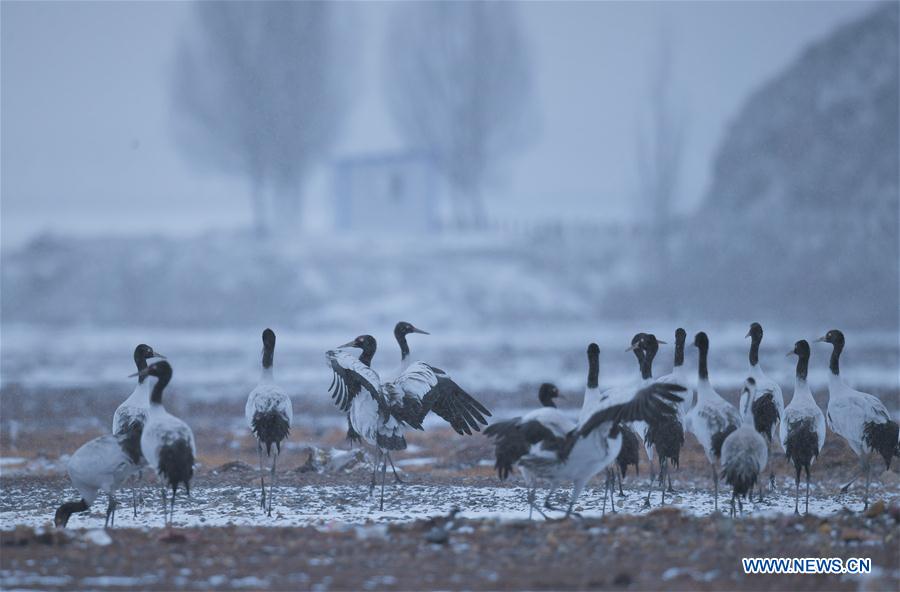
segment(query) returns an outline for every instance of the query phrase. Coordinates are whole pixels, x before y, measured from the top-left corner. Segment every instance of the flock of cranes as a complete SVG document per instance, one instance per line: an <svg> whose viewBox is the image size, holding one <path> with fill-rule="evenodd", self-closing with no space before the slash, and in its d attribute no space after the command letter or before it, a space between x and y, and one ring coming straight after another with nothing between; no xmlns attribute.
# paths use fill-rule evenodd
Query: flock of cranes
<svg viewBox="0 0 900 592"><path fill-rule="evenodd" d="M406 430L422 430L424 418L433 412L461 436L483 431L494 442L497 474L502 481L517 469L526 483L529 512L562 511L569 517L582 490L594 476L606 472L603 512L630 465L637 465L642 442L654 468L644 506L650 506L654 483L658 483L662 505L673 490L670 468L677 468L687 431L700 442L710 466L717 512L720 477L732 488L731 515L743 510L743 500L757 492L762 499L765 471L777 445L782 449L795 471L795 512L799 513L800 480L806 474L806 512L809 507L810 468L825 444L826 424L847 442L860 461L859 474L842 488L844 492L861 476L865 482L864 505L868 508L871 468L879 457L889 469L893 456L900 456L900 430L879 398L851 389L840 376L839 361L845 342L843 333L834 329L818 340L832 345L826 413L816 405L807 381L811 345L801 339L787 355L797 357L793 399L785 408L781 387L764 373L758 361L763 329L757 322L750 325L750 367L737 408L720 396L710 382L708 368L709 338L701 331L692 340L699 353L696 388L692 388L684 361L687 333L680 327L675 333L673 371L654 379L652 365L662 341L648 333L637 333L628 348L637 358L641 379L632 384L606 389L599 389L600 349L595 342L587 347L588 370L582 406L577 419L557 408L558 388L547 382L539 390L539 407L522 416L489 423L490 411L458 385L444 370L411 358L407 336L428 333L402 321L393 330L401 353L398 369L382 377L370 367L378 345L372 335L362 335L324 355L333 375L329 391L336 406L347 417L348 439L366 442L376 453L369 491L373 495L380 471L381 487L379 507L383 510L386 473L389 463L396 481L401 482L390 453L406 448ZM164 523L171 524L178 487L189 495L196 450L193 432L184 421L165 411L163 394L172 377L172 367L164 356L142 343L134 351L137 385L114 414L111 433L88 441L70 457L66 470L81 499L64 503L56 511L54 524L65 527L73 513L86 512L101 492L107 494L106 526L115 525L116 492L145 469L155 472L162 491ZM245 411L247 425L257 442L260 477L260 507L271 517L278 456L293 424L291 397L276 383L273 372L276 335L268 328L262 334L261 380L248 396ZM573 487L566 510L551 505L555 490L570 483ZM537 487L543 483L549 491L541 506L536 501ZM269 486L266 492L264 455L269 461ZM774 488L774 473L770 468L768 483Z"/></svg>

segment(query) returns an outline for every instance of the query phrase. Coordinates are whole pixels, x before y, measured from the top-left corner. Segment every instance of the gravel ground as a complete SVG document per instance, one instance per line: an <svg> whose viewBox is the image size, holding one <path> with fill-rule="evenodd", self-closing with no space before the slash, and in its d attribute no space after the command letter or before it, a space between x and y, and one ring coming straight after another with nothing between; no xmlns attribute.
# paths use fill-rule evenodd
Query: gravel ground
<svg viewBox="0 0 900 592"><path fill-rule="evenodd" d="M130 491L121 492L116 528L103 531L104 499L97 500L89 515L74 515L67 531L48 527L56 506L76 496L64 472L65 456L106 428L103 411L78 423L51 416L46 422L22 421L17 433L0 432L0 583L1 589L310 589L314 590L515 589L673 589L900 590L900 474L897 466L875 477L872 510L862 515L859 487L837 498L838 487L852 475L857 462L843 441L831 434L814 469L810 516L794 517L791 472L780 454L772 458L779 488L761 503L745 504L745 517L734 520L713 512L708 469L698 444L689 436L674 480L677 492L662 509L656 492L650 512L642 506L647 484L647 461L625 481L625 497L616 497L617 514L601 516L602 493L590 487L578 504L583 519L528 520L524 492L517 477L500 484L492 468L490 443L482 436L461 437L439 428L409 435L410 449L396 456L407 484L393 484L388 472L384 512L368 494L370 468L362 451L346 452L342 422L299 422L279 464L274 517L267 518L259 511L255 447L241 423L218 419L238 415L232 408L211 406L192 420L199 450L192 499L178 497L174 529L163 529L152 475L140 487L146 501L133 518ZM866 575L743 575L741 557L862 557L872 559L873 573ZM454 507L461 509L449 527L445 518ZM728 494L722 489L719 506L727 509ZM565 503L563 491L555 503Z"/></svg>

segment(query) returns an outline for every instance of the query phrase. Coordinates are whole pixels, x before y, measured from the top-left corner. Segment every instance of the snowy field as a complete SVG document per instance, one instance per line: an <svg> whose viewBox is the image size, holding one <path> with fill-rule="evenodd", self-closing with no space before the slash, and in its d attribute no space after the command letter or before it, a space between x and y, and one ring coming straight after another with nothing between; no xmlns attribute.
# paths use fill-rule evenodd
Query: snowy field
<svg viewBox="0 0 900 592"><path fill-rule="evenodd" d="M365 486L276 487L272 517L268 517L259 509L259 491L247 486L194 488L190 498L177 498L173 523L179 527L213 527L230 526L285 527L312 526L322 528L349 525L378 529L373 525L421 520L448 514L453 507L461 509L460 516L472 519L521 520L529 517L525 488L519 487L476 487L417 485L386 485L385 511L378 510L378 489L371 498ZM37 528L51 524L53 508L47 506L47 500L60 498L59 490L42 487L11 487L4 489L0 503L0 529L7 530L23 525ZM144 503L134 518L130 493L126 490L117 494L120 505L115 522L115 528L161 528L163 524L159 491L146 489ZM810 496L810 514L827 517L846 508L857 509L862 507L861 491L835 496L833 487L815 485ZM744 501L744 516L749 518L793 514L793 486L784 479L779 492L765 495L763 502ZM667 496L667 504L693 516L707 516L714 513L713 496L707 488L692 486ZM635 515L649 512L644 505L646 490L628 488L625 497L615 496L616 512ZM89 515L73 515L69 528L92 529L104 527L106 499L102 497L95 502ZM602 516L603 492L595 488L583 492L575 508L584 517ZM875 484L872 497L892 503L900 499L900 489ZM724 484L720 491L719 512L728 513L730 494ZM564 509L567 503L568 490L554 494L553 504ZM659 506L659 493L655 490L652 499L654 508ZM560 518L563 512L547 511L548 518ZM538 490L538 500L542 501L548 491ZM69 489L69 498L77 499L76 491ZM533 519L544 520L536 511Z"/></svg>

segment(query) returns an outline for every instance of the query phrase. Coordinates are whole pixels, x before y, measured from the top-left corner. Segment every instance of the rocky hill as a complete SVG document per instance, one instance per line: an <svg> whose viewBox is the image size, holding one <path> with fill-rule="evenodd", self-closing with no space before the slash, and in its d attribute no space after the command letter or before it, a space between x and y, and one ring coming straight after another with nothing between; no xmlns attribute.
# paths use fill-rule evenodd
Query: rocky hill
<svg viewBox="0 0 900 592"><path fill-rule="evenodd" d="M790 66L748 98L727 132L715 159L713 181L703 203L677 244L676 268L666 280L682 307L730 316L760 315L829 318L834 323L855 321L897 327L900 246L898 242L900 158L898 147L898 96L900 61L898 54L898 3L889 3L842 27L805 50Z"/></svg>

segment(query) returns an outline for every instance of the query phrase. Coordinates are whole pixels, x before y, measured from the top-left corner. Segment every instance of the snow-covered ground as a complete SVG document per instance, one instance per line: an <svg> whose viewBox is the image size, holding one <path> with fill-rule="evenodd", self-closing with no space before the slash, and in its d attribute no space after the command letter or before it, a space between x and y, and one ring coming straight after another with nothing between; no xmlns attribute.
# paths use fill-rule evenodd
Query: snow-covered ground
<svg viewBox="0 0 900 592"><path fill-rule="evenodd" d="M173 522L180 526L309 526L364 525L373 521L375 525L361 528L377 529L389 522L405 522L446 514L456 506L466 518L527 519L529 512L524 488L418 485L386 485L384 511L378 510L378 488L370 498L367 486L336 485L328 486L278 487L275 491L272 517L267 517L259 508L259 489L245 486L198 488L193 490L191 498L178 495ZM0 529L10 529L18 525L39 526L51 523L58 500L63 499L59 491L41 487L31 488L10 487L4 490L0 514ZM120 505L115 521L117 527L162 527L163 521L159 492L145 487L145 504L133 515L130 492L124 489L117 494ZM857 510L862 506L861 491L835 496L835 487L812 484L809 513L826 517L846 507ZM677 507L687 514L702 516L714 512L713 494L698 482L685 487L667 498L667 504ZM744 502L745 517L794 513L793 484L782 478L778 492L766 495L764 502ZM89 514L73 514L69 526L75 528L103 528L107 500L102 496L94 504ZM625 497L616 496L616 511L632 514L645 513L644 501L646 489L628 486ZM601 489L587 489L575 505L582 516L601 516L604 495ZM873 484L873 499L883 498L888 502L900 498L900 489L884 486ZM730 494L723 486L719 499L719 511L728 512ZM554 495L554 505L565 507L568 489ZM659 493L655 491L652 498L654 508L659 506ZM539 489L538 500L542 501L547 492ZM561 512L548 512L549 517L559 517ZM69 497L76 499L75 490L68 490ZM543 519L536 511L534 519Z"/></svg>

